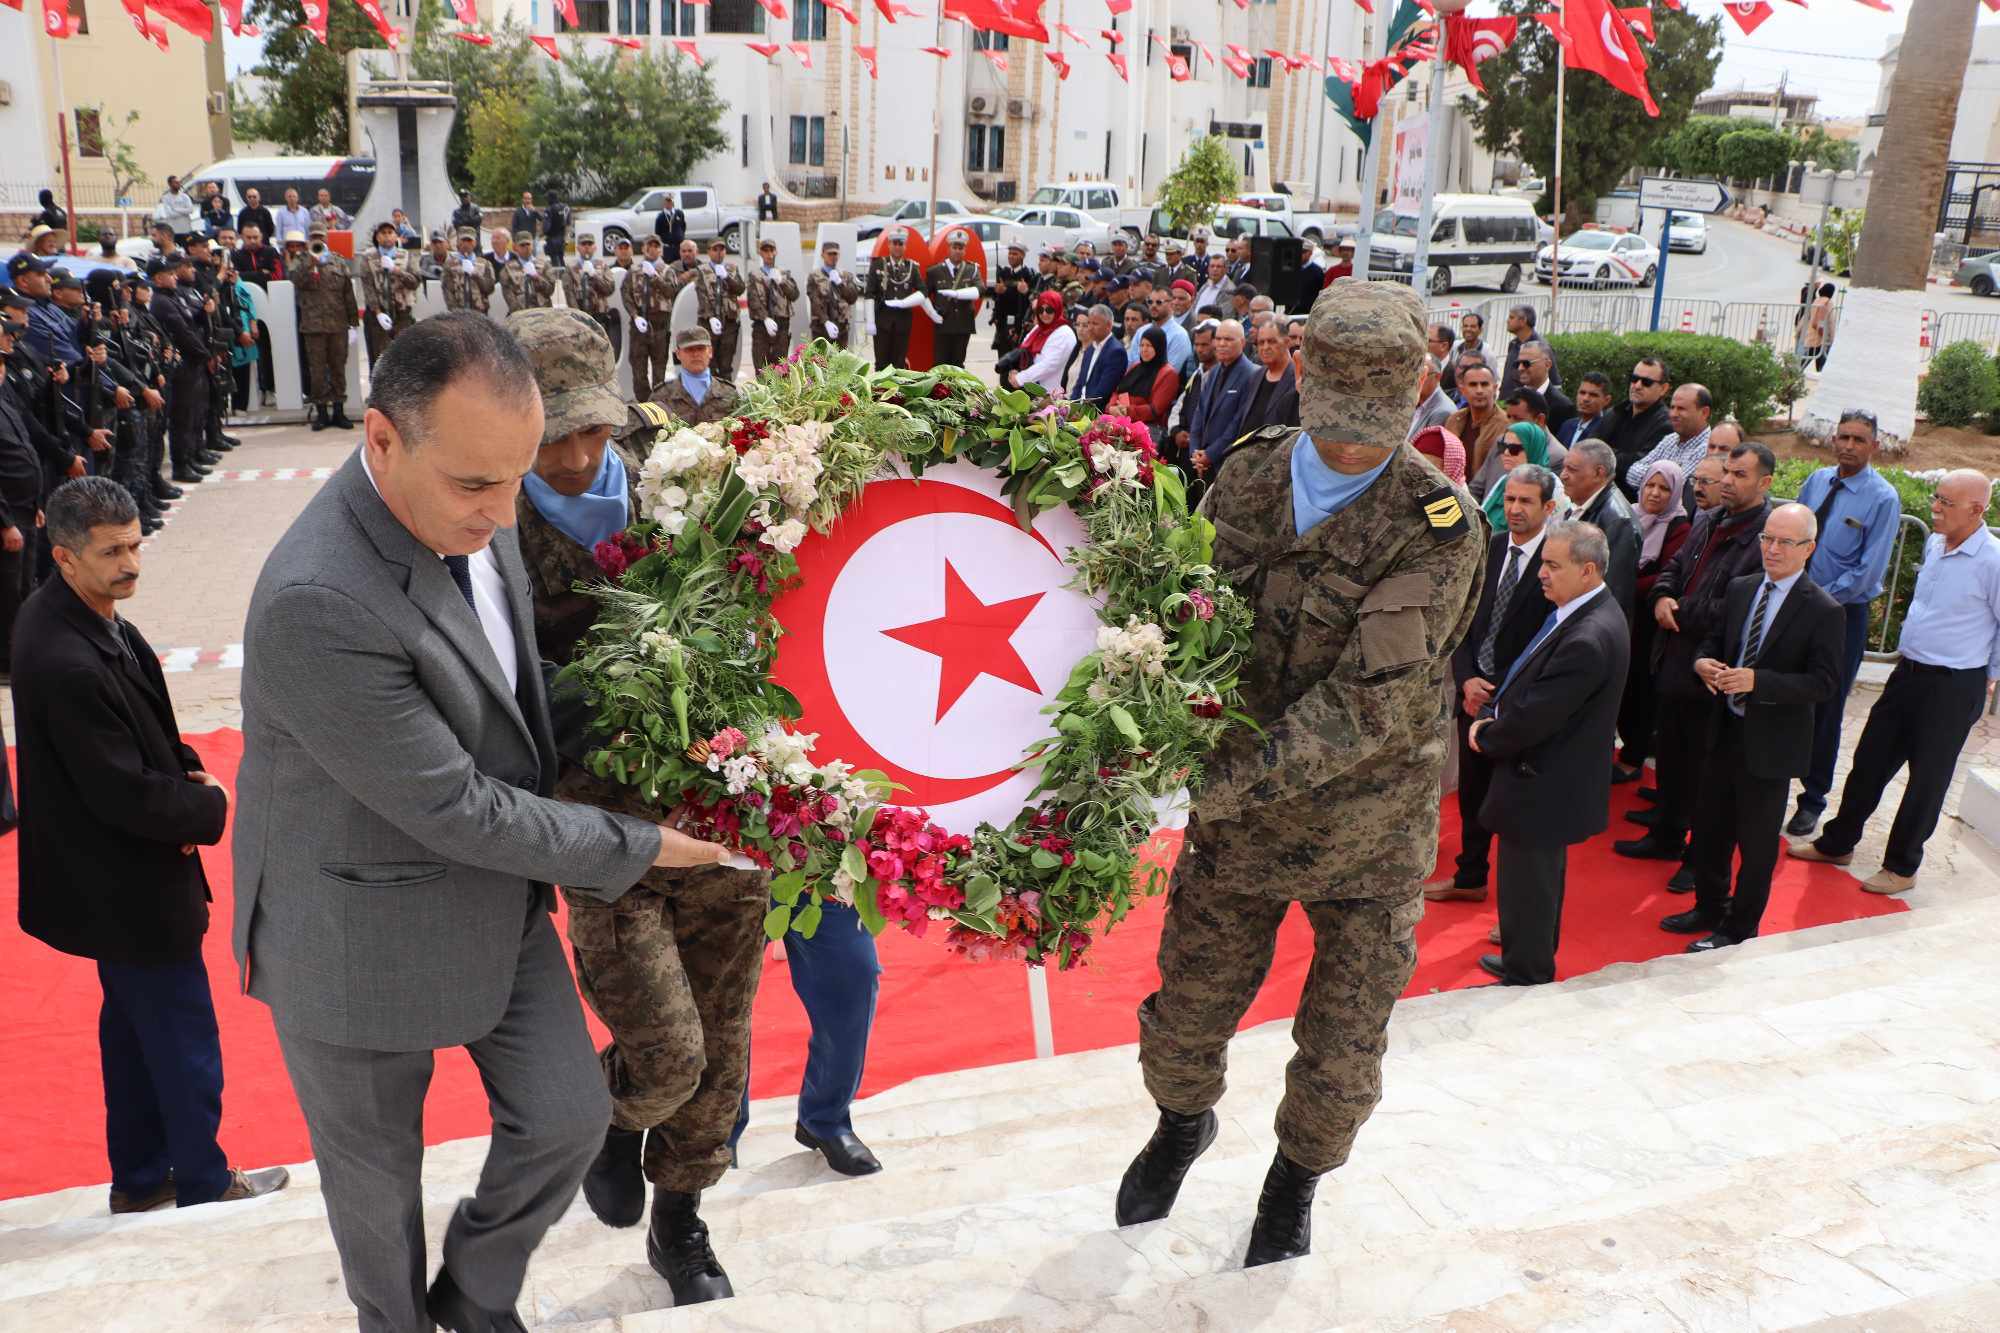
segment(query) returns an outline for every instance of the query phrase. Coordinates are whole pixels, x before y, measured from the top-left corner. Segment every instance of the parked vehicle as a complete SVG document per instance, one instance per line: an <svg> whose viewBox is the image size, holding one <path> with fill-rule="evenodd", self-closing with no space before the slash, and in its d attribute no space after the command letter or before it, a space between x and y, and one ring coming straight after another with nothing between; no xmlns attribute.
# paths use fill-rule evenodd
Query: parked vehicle
<svg viewBox="0 0 2000 1333"><path fill-rule="evenodd" d="M233 212L245 206L244 192L256 187L263 206L274 210L283 203L285 189L296 189L303 206L311 207L321 187L330 191L332 202L352 217L358 217L376 180L376 161L372 157L306 156L236 157L219 161L185 178L185 188L199 202L210 183L220 186Z"/></svg>
<svg viewBox="0 0 2000 1333"><path fill-rule="evenodd" d="M654 232L657 215L672 198L687 217L687 237L702 243L721 235L731 253L740 253L749 228L755 221L754 207L721 204L714 189L706 184L639 188L616 206L576 210L573 218L572 240L588 235L597 237L606 253L621 239L630 239L637 245Z"/></svg>
<svg viewBox="0 0 2000 1333"><path fill-rule="evenodd" d="M1597 286L1620 286L1652 287L1658 273L1654 244L1636 233L1585 229L1563 240L1560 249L1564 283ZM1552 247L1544 247L1536 257L1536 281L1545 285L1551 281Z"/></svg>
<svg viewBox="0 0 2000 1333"><path fill-rule="evenodd" d="M1672 252L1687 252L1704 255L1707 247L1706 222L1704 215L1679 212L1670 213L1668 224L1668 249Z"/></svg>
<svg viewBox="0 0 2000 1333"><path fill-rule="evenodd" d="M1352 234L1355 228L1354 221L1343 221L1331 213L1303 211L1297 208L1292 195L1280 192L1240 194L1234 201L1237 205L1279 217L1287 224L1292 234L1323 244L1343 233Z"/></svg>
<svg viewBox="0 0 2000 1333"><path fill-rule="evenodd" d="M1018 224L1002 217L974 214L944 215L941 208L940 214L947 230L961 227L978 235L990 272L993 267L1005 262L1005 248L1007 244L1018 241L1030 250L1028 258L1032 265L1034 242ZM873 258L873 241L856 246L850 258L850 267L858 281L864 280Z"/></svg>
<svg viewBox="0 0 2000 1333"><path fill-rule="evenodd" d="M2000 293L2000 251L1967 257L1960 265L1952 278L1951 286L1965 288L1978 297L1990 297Z"/></svg>
<svg viewBox="0 0 2000 1333"><path fill-rule="evenodd" d="M1517 290L1523 273L1534 263L1539 223L1529 200L1518 196L1441 194L1433 200L1433 220L1428 257L1427 287L1432 294L1443 294L1458 286L1489 286L1508 293ZM1376 213L1370 263L1371 277L1408 279L1413 266L1419 215L1386 210Z"/></svg>
<svg viewBox="0 0 2000 1333"><path fill-rule="evenodd" d="M914 225L927 233L930 229L925 224L928 214L929 202L927 198L894 199L878 213L866 214L849 219L857 227L857 240L870 242L891 224ZM976 212L961 200L940 197L937 201L937 216L944 219Z"/></svg>
<svg viewBox="0 0 2000 1333"><path fill-rule="evenodd" d="M1113 232L1124 234L1123 230L1086 212L1066 206L1011 205L992 209L990 216L1015 224L1033 235L1044 229L1054 234L1051 238L1069 247L1089 241L1100 254L1108 253Z"/></svg>

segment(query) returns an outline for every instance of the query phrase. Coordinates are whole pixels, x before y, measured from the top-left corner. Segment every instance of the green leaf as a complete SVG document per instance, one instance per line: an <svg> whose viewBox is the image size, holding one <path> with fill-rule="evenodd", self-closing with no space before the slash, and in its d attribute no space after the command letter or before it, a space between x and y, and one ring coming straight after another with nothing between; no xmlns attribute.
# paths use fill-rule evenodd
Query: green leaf
<svg viewBox="0 0 2000 1333"><path fill-rule="evenodd" d="M798 913L793 923L793 927L803 938L812 939L821 922L823 911L821 902L815 897Z"/></svg>
<svg viewBox="0 0 2000 1333"><path fill-rule="evenodd" d="M791 909L783 904L771 908L764 916L763 927L767 938L774 941L782 938L788 928L791 916Z"/></svg>
<svg viewBox="0 0 2000 1333"><path fill-rule="evenodd" d="M852 840L860 840L868 836L881 810L881 806L871 806L863 811L855 819L851 836Z"/></svg>
<svg viewBox="0 0 2000 1333"><path fill-rule="evenodd" d="M871 877L858 882L855 889L855 908L863 926L873 935L880 935L888 923L879 908L878 895L878 883Z"/></svg>
<svg viewBox="0 0 2000 1333"><path fill-rule="evenodd" d="M1130 712L1121 705L1112 704L1107 711L1110 718L1116 728L1130 743L1134 749L1142 748L1142 735Z"/></svg>
<svg viewBox="0 0 2000 1333"><path fill-rule="evenodd" d="M1061 866L1061 861L1058 855L1044 848L1036 848L1031 855L1031 862L1037 869L1048 870Z"/></svg>
<svg viewBox="0 0 2000 1333"><path fill-rule="evenodd" d="M965 887L966 910L974 915L985 916L996 906L1001 896L999 886L990 876L981 874L973 877Z"/></svg>
<svg viewBox="0 0 2000 1333"><path fill-rule="evenodd" d="M685 687L676 684L670 693L670 704L674 714L679 747L684 750L690 743L690 734L688 720L689 698Z"/></svg>
<svg viewBox="0 0 2000 1333"><path fill-rule="evenodd" d="M788 906L794 906L806 883L806 874L802 871L793 871L773 877L770 888L771 897Z"/></svg>
<svg viewBox="0 0 2000 1333"><path fill-rule="evenodd" d="M865 857L857 846L850 842L844 849L841 855L841 868L854 880L859 881L867 878L869 873Z"/></svg>

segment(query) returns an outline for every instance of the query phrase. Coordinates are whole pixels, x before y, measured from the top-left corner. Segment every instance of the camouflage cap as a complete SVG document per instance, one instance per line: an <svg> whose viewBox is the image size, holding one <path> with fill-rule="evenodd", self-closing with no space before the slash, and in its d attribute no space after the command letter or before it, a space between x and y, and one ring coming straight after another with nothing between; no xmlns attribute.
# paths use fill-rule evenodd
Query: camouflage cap
<svg viewBox="0 0 2000 1333"><path fill-rule="evenodd" d="M1303 343L1304 373L1300 384L1301 422L1315 438L1392 448L1404 441L1416 406L1419 372L1427 352L1424 307L1409 287L1342 277L1316 298L1305 326Z"/></svg>
<svg viewBox="0 0 2000 1333"><path fill-rule="evenodd" d="M456 230L455 239L471 239L476 243L479 239L478 229L471 227L461 227Z"/></svg>
<svg viewBox="0 0 2000 1333"><path fill-rule="evenodd" d="M534 238L533 233L525 230L520 230L512 233L512 242L517 245L522 244L532 245Z"/></svg>
<svg viewBox="0 0 2000 1333"><path fill-rule="evenodd" d="M593 426L623 427L626 407L616 391L616 357L602 328L590 317L575 309L532 308L509 314L505 325L530 358L542 397L545 420L542 441L543 445Z"/></svg>
<svg viewBox="0 0 2000 1333"><path fill-rule="evenodd" d="M674 339L675 349L694 346L713 346L712 340L707 326L697 323L677 332Z"/></svg>

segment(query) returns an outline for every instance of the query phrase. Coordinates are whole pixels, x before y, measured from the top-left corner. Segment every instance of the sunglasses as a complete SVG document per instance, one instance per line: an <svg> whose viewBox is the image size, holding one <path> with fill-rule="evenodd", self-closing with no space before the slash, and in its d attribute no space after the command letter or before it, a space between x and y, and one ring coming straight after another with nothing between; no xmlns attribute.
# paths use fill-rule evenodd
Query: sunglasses
<svg viewBox="0 0 2000 1333"><path fill-rule="evenodd" d="M1665 382L1661 379L1634 374L1629 377L1630 384L1649 386L1655 386Z"/></svg>
<svg viewBox="0 0 2000 1333"><path fill-rule="evenodd" d="M1513 443L1503 447L1502 454L1519 454L1524 453L1524 446L1518 443Z"/></svg>

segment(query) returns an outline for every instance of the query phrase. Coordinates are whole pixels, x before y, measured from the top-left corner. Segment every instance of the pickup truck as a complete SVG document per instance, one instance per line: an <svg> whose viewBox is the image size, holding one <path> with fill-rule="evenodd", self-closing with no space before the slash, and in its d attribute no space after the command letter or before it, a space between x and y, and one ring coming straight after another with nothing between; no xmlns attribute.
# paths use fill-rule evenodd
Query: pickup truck
<svg viewBox="0 0 2000 1333"><path fill-rule="evenodd" d="M754 224L755 211L753 206L720 204L716 192L709 186L685 185L641 188L615 206L577 210L573 222L574 236L596 235L607 253L621 237L642 245L645 236L654 234L656 216L671 197L687 216L687 237L703 244L713 237L722 236L731 253L740 253L750 226Z"/></svg>
<svg viewBox="0 0 2000 1333"><path fill-rule="evenodd" d="M1297 209L1292 195L1280 192L1266 193L1244 193L1232 201L1238 206L1274 215L1285 221L1293 234L1318 243L1325 243L1340 235L1351 235L1359 225L1351 220L1343 222L1331 213L1309 212Z"/></svg>
<svg viewBox="0 0 2000 1333"><path fill-rule="evenodd" d="M900 224L910 225L927 234L932 230L925 225L929 204L928 198L895 199L878 212L862 215L849 219L856 227L857 241L871 242L891 225ZM937 218L944 219L975 213L963 200L941 197L937 201Z"/></svg>
<svg viewBox="0 0 2000 1333"><path fill-rule="evenodd" d="M1105 181L1047 182L1038 186L1026 202L1028 206L1067 208L1090 214L1103 223L1125 232L1136 245L1152 228L1154 210L1140 202L1134 192Z"/></svg>

